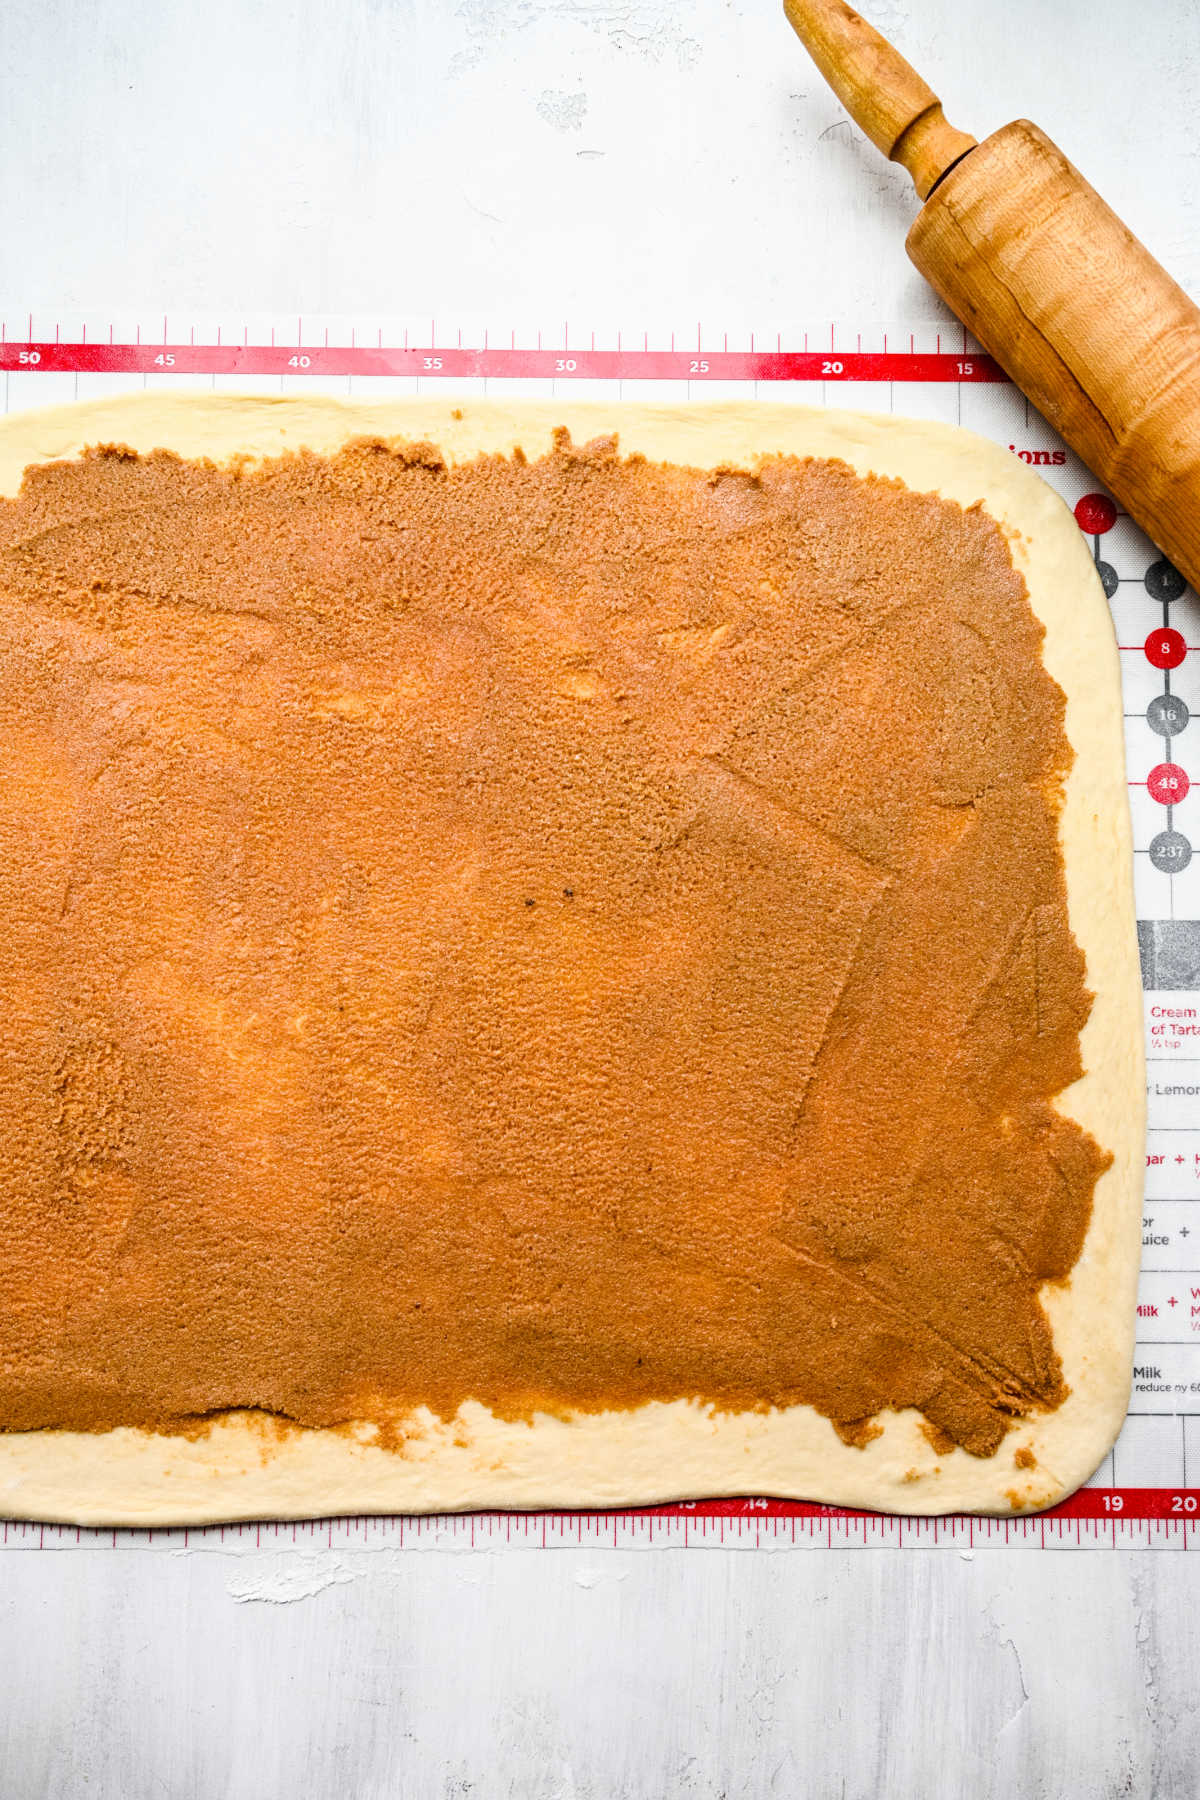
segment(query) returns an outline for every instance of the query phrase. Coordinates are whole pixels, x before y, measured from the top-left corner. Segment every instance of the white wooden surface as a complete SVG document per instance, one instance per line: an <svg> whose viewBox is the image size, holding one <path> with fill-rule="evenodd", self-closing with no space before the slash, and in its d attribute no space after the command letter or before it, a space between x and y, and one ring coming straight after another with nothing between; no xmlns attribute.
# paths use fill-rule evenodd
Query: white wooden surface
<svg viewBox="0 0 1200 1800"><path fill-rule="evenodd" d="M206 1554L155 1558L138 1552L16 1553L4 1564L4 1795L222 1800L441 1800L796 1800L1106 1800L1118 1796L1194 1800L1200 1756L1193 1632L1180 1591L1189 1572L1169 1553L1127 1558L1100 1553L936 1554L573 1553L429 1554L284 1570Z"/></svg>
<svg viewBox="0 0 1200 1800"><path fill-rule="evenodd" d="M6 1800L458 1797L593 1800L1014 1796L1193 1800L1200 1770L1197 1607L1200 1561L1162 1553L550 1553L241 1557L144 1551L11 1553L0 1560L0 1789ZM99 0L16 0L8 8L0 154L4 199L3 300L43 310L472 312L521 321L671 322L939 316L902 254L911 196L842 118L768 0ZM951 118L979 135L1024 112L1047 128L1186 284L1200 292L1200 7L1192 0L878 0L873 15L939 87Z"/></svg>

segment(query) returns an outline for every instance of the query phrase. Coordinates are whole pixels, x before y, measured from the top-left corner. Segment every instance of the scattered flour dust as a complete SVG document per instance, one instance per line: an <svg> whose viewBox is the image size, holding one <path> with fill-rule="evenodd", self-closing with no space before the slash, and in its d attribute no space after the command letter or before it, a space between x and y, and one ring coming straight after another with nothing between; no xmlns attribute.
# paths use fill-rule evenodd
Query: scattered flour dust
<svg viewBox="0 0 1200 1800"><path fill-rule="evenodd" d="M581 91L563 92L547 89L538 98L536 110L542 119L561 131L580 129L587 109L587 95Z"/></svg>
<svg viewBox="0 0 1200 1800"><path fill-rule="evenodd" d="M654 63L673 62L681 69L691 69L699 59L702 44L693 34L696 9L693 0L462 0L457 14L467 40L451 62L450 75L460 74L476 66L512 34L546 21L578 24L607 39L614 49L630 51Z"/></svg>

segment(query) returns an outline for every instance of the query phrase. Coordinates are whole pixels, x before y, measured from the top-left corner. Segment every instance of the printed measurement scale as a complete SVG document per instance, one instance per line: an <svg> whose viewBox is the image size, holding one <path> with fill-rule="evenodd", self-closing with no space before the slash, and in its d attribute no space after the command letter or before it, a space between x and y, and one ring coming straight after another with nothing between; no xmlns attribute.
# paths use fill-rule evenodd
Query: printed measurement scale
<svg viewBox="0 0 1200 1800"><path fill-rule="evenodd" d="M0 319L0 363L6 412L142 389L286 393L372 399L428 394L680 402L754 398L840 406L961 424L999 442L1040 472L1068 501L1091 546L1120 642L1135 853L1135 894L1146 1006L1148 1070L1148 1152L1134 1385L1126 1428L1091 1483L1054 1511L1030 1519L896 1518L801 1503L744 1499L606 1513L474 1514L459 1517L359 1519L134 1532L7 1524L0 1542L23 1547L154 1544L184 1548L551 1547L560 1545L789 1547L954 1546L1200 1548L1200 1475L1200 807L1188 767L1200 773L1189 739L1200 731L1200 600L976 344L956 327L853 328L842 324L764 332L669 328L600 332L445 321L277 318L248 321L44 320L19 311Z"/></svg>

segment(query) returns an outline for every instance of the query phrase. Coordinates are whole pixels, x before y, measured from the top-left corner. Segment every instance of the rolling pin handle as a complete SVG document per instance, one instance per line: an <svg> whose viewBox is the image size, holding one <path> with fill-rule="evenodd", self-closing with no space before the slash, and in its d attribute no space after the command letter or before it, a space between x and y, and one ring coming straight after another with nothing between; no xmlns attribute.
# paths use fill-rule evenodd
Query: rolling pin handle
<svg viewBox="0 0 1200 1800"><path fill-rule="evenodd" d="M976 139L947 123L939 99L894 47L842 0L784 0L785 14L825 78L857 124L884 155L908 169L920 198L925 199L946 173L976 145Z"/></svg>

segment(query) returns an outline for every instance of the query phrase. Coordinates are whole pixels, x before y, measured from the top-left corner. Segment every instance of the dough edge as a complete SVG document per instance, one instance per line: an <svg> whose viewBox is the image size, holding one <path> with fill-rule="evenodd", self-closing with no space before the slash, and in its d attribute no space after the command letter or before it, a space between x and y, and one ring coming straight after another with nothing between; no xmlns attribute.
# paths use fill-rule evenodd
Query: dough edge
<svg viewBox="0 0 1200 1800"><path fill-rule="evenodd" d="M577 444L616 432L622 452L699 466L745 465L775 453L831 458L971 506L979 501L1003 527L1045 633L1044 664L1067 694L1066 731L1075 751L1060 822L1071 921L1096 999L1080 1045L1086 1073L1057 1102L1115 1155L1098 1184L1085 1246L1068 1282L1041 1291L1071 1393L1058 1410L1021 1420L991 1459L933 1451L915 1410L881 1415L882 1433L861 1450L842 1443L827 1420L807 1405L761 1413L720 1413L689 1400L625 1411L506 1422L471 1402L448 1424L418 1413L402 1451L383 1450L354 1430L276 1429L259 1414L228 1413L195 1439L122 1428L101 1434L58 1431L0 1434L0 1516L89 1525L167 1526L244 1519L505 1509L601 1510L726 1495L780 1497L917 1515L967 1511L1007 1514L1040 1510L1063 1499L1091 1475L1122 1427L1130 1389L1140 1242L1145 1100L1142 994L1136 942L1119 662L1110 613L1088 549L1067 507L1041 478L994 442L951 425L774 403L646 404L419 399L370 403L308 397L153 392L37 410L0 420L0 493L14 496L27 465L77 455L86 445L123 442L144 453L160 446L189 457L271 456L303 447L326 453L359 434L431 441L452 461L520 445L531 458L549 450L553 429L565 425ZM1031 1450L1034 1467L1015 1467L1015 1450Z"/></svg>

